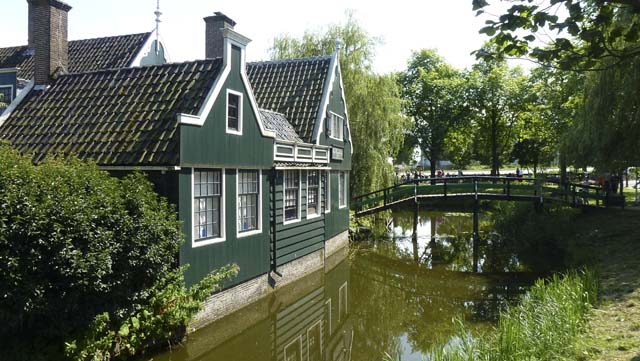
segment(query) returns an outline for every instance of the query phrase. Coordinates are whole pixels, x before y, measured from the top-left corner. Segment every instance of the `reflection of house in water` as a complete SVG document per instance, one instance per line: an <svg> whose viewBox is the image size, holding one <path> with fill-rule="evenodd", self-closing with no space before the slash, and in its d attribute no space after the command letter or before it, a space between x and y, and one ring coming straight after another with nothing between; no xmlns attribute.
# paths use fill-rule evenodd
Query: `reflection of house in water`
<svg viewBox="0 0 640 361"><path fill-rule="evenodd" d="M349 294L349 268L348 261L339 259L346 255L340 251L332 265L328 258L327 270L320 270L275 292L272 296L266 298L220 320L190 335L185 345L171 354L161 355L153 360L206 360L245 361L249 360L296 361L344 361L351 360L351 349L353 338L353 327L350 319Z"/></svg>

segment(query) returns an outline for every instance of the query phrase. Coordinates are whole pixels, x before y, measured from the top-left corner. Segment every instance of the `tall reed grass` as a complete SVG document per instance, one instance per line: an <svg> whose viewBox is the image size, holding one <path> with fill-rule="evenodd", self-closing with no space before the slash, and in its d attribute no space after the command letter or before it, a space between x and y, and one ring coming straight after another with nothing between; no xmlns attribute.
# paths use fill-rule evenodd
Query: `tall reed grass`
<svg viewBox="0 0 640 361"><path fill-rule="evenodd" d="M475 361L480 360L501 361L556 360L566 356L585 327L586 317L597 297L598 285L597 277L589 270L570 272L563 276L556 275L547 280L538 280L532 288L521 299L519 303L505 308L500 314L498 325L494 331L472 337L460 321L460 330L457 335L449 339L445 344L432 348L425 360L434 361ZM398 356L385 355L384 361L401 360Z"/></svg>

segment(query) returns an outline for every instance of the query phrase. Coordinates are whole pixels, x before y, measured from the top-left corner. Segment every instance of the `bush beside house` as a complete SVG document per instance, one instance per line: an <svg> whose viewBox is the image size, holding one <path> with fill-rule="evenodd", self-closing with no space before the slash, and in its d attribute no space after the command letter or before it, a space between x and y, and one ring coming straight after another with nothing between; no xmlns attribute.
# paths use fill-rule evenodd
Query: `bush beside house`
<svg viewBox="0 0 640 361"><path fill-rule="evenodd" d="M93 347L91 340L103 340L101 355L131 354L154 343L153 337L176 338L175 329L184 328L188 318L198 310L199 302L215 287L220 276L210 276L187 292L176 260L182 236L174 207L155 194L150 183L141 174L133 174L121 179L113 178L93 165L76 160L48 159L37 166L33 165L30 157L20 155L6 144L0 144L0 316L3 359L60 359L64 350L64 341L76 336L80 341L67 346L69 356L82 354L82 347ZM124 324L132 323L131 334L147 333L124 349L119 343L129 335ZM119 339L106 342L104 337L110 330L117 330ZM153 327L153 332L140 328Z"/></svg>

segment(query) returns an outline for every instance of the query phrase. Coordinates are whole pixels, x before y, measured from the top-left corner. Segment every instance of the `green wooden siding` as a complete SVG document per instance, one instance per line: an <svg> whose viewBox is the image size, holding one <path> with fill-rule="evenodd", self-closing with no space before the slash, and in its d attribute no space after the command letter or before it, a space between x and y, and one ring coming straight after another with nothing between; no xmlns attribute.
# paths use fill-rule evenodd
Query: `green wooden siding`
<svg viewBox="0 0 640 361"><path fill-rule="evenodd" d="M330 174L331 179L330 184L331 189L330 194L331 198L330 203L330 212L325 214L325 239L329 239L347 230L349 226L349 204L350 200L349 185L349 173L346 174L346 196L347 206L343 208L339 208L339 171L331 171Z"/></svg>
<svg viewBox="0 0 640 361"><path fill-rule="evenodd" d="M237 169L226 169L224 173L225 205L225 241L199 247L192 247L192 204L191 200L192 184L192 168L183 168L180 173L179 185L180 189L180 203L179 210L180 218L183 222L183 231L185 235L185 241L181 247L180 256L180 265L189 264L190 266L185 273L185 281L190 285L200 280L211 271L228 264L235 263L240 267L239 275L224 286L232 286L256 277L269 271L269 245L270 241L269 206L269 181L268 172L263 172L261 180L262 186L262 206L260 210L262 213L261 234L237 238L237 207L236 185Z"/></svg>
<svg viewBox="0 0 640 361"><path fill-rule="evenodd" d="M240 75L240 52L235 47L232 53L232 65L231 70L214 105L203 126L182 125L180 129L180 161L182 166L207 166L212 165L221 167L270 168L273 164L273 138L263 137L260 131L257 119L258 115L253 112L247 92ZM242 102L242 112L243 116L242 135L226 134L226 109L227 89L243 93Z"/></svg>
<svg viewBox="0 0 640 361"><path fill-rule="evenodd" d="M238 276L225 285L232 286L256 277L269 271L270 226L269 203L270 186L268 169L273 166L273 138L262 136L257 119L258 115L254 113L248 93L240 74L240 49L232 46L231 68L228 76L203 126L180 125L180 163L182 167L179 184L180 189L179 210L185 236L185 241L181 248L180 265L190 264L184 275L188 285L198 281L211 271L227 264L234 263L241 267ZM192 185L191 176L193 168L225 168L225 241L218 243L192 248L193 229L192 224ZM251 169L262 169L262 232L256 235L243 237L236 237L237 221L236 168ZM242 136L226 133L227 89L242 93Z"/></svg>
<svg viewBox="0 0 640 361"><path fill-rule="evenodd" d="M336 160L331 160L330 167L335 170L351 170L351 144L349 141L349 135L347 131L344 131L343 141L336 140L328 136L326 131L328 124L328 119L325 115L322 132L320 136L320 144L323 145L339 147L344 149L344 158L342 161ZM348 120L346 115L346 106L342 98L342 91L340 87L340 78L341 74L337 73L330 95L329 102L327 110L336 114L344 118L345 124Z"/></svg>
<svg viewBox="0 0 640 361"><path fill-rule="evenodd" d="M301 217L299 221L287 224L283 224L284 214L284 191L283 187L284 175L283 171L278 171L277 175L275 195L276 239L276 265L281 265L324 248L324 230L325 224L322 212L319 216L309 219L307 217L307 170L300 170L300 193Z"/></svg>

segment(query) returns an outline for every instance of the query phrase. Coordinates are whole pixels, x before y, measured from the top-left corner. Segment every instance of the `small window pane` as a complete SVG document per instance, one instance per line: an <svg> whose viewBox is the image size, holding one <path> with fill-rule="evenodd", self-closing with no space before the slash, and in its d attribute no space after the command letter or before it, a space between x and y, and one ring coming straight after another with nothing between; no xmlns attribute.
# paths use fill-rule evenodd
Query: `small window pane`
<svg viewBox="0 0 640 361"><path fill-rule="evenodd" d="M319 189L319 171L309 171L308 174L307 200L307 208L308 214L314 215L319 213L318 211Z"/></svg>

